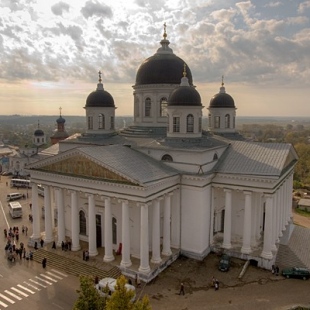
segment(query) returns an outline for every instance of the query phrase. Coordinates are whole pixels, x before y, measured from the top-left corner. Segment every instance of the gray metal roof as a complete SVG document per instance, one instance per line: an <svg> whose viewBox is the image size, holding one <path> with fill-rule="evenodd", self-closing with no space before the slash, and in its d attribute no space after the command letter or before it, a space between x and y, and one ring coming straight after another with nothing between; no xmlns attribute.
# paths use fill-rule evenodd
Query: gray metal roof
<svg viewBox="0 0 310 310"><path fill-rule="evenodd" d="M297 160L297 156L294 150L290 144L280 143L263 143L239 141L232 141L231 144L221 158L215 168L215 172L234 174L276 176L280 176L283 170L295 161Z"/></svg>
<svg viewBox="0 0 310 310"><path fill-rule="evenodd" d="M102 146L94 147L94 146L78 148L78 151L92 158L105 167L112 170L125 177L129 177L130 179L134 180L140 184L144 184L176 175L179 173L176 170L168 166L161 162L159 162L152 158L129 147L120 145L113 145L109 146Z"/></svg>

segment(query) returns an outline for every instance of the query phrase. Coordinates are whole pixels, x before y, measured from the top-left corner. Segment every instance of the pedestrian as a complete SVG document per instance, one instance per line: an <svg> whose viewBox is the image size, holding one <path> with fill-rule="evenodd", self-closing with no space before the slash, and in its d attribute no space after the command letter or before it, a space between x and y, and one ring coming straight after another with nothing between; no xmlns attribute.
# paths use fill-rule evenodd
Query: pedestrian
<svg viewBox="0 0 310 310"><path fill-rule="evenodd" d="M53 241L52 248L52 249L56 249L56 245L55 241Z"/></svg>
<svg viewBox="0 0 310 310"><path fill-rule="evenodd" d="M40 242L41 248L44 246L44 240L41 238Z"/></svg>
<svg viewBox="0 0 310 310"><path fill-rule="evenodd" d="M26 237L28 232L28 227L26 226L25 225L25 229Z"/></svg>
<svg viewBox="0 0 310 310"><path fill-rule="evenodd" d="M88 261L89 259L89 253L86 249L85 254L85 260Z"/></svg>
<svg viewBox="0 0 310 310"><path fill-rule="evenodd" d="M62 250L63 252L65 248L65 244L63 240L61 243Z"/></svg>
<svg viewBox="0 0 310 310"><path fill-rule="evenodd" d="M276 276L280 275L279 274L279 268L280 267L276 266L275 269Z"/></svg>
<svg viewBox="0 0 310 310"><path fill-rule="evenodd" d="M25 226L23 224L22 226L22 234L24 234L25 230Z"/></svg>
<svg viewBox="0 0 310 310"><path fill-rule="evenodd" d="M83 261L85 261L85 250L83 250Z"/></svg>
<svg viewBox="0 0 310 310"><path fill-rule="evenodd" d="M219 282L216 278L215 282L215 286L213 287L215 287L215 291L217 291L219 288Z"/></svg>
<svg viewBox="0 0 310 310"><path fill-rule="evenodd" d="M179 295L183 294L181 295L185 295L184 284L182 283L180 284L180 288Z"/></svg>
<svg viewBox="0 0 310 310"><path fill-rule="evenodd" d="M23 249L21 247L19 250L20 261L22 259Z"/></svg>
<svg viewBox="0 0 310 310"><path fill-rule="evenodd" d="M48 260L44 257L42 261L42 266L45 270L47 262L47 261Z"/></svg>
<svg viewBox="0 0 310 310"><path fill-rule="evenodd" d="M29 203L30 211L32 208L32 203Z"/></svg>
<svg viewBox="0 0 310 310"><path fill-rule="evenodd" d="M36 251L38 249L37 245L37 241L35 241L34 248Z"/></svg>
<svg viewBox="0 0 310 310"><path fill-rule="evenodd" d="M213 287L215 287L215 284L216 280L214 276L213 275L211 282Z"/></svg>
<svg viewBox="0 0 310 310"><path fill-rule="evenodd" d="M99 277L97 276L95 276L94 283L95 281L95 285L97 285L99 282Z"/></svg>
<svg viewBox="0 0 310 310"><path fill-rule="evenodd" d="M26 256L26 248L24 248L23 251L23 257L25 260Z"/></svg>

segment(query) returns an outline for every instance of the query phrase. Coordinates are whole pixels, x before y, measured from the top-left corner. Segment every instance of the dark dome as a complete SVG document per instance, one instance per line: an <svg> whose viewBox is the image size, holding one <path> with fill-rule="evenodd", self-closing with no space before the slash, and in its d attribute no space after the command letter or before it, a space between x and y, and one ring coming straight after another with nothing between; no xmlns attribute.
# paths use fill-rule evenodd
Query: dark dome
<svg viewBox="0 0 310 310"><path fill-rule="evenodd" d="M136 85L155 84L179 84L184 70L184 66L185 62L174 54L172 53L166 54L162 53L156 53L156 54L146 59L140 66L137 72L136 79ZM190 70L188 66L186 66L186 71L190 86L193 85L192 75Z"/></svg>
<svg viewBox="0 0 310 310"><path fill-rule="evenodd" d="M200 94L198 92L193 86L180 86L176 88L175 88L171 93L168 100L168 106L202 106Z"/></svg>
<svg viewBox="0 0 310 310"><path fill-rule="evenodd" d="M65 120L61 115L56 121L58 124L63 123L65 123Z"/></svg>
<svg viewBox="0 0 310 310"><path fill-rule="evenodd" d="M86 101L86 106L84 107L115 107L114 102L114 100L111 94L108 92L104 90L98 90L98 89L89 94Z"/></svg>
<svg viewBox="0 0 310 310"><path fill-rule="evenodd" d="M215 95L211 98L209 107L212 108L235 108L235 105L234 100L229 94L222 92L221 94L221 92Z"/></svg>
<svg viewBox="0 0 310 310"><path fill-rule="evenodd" d="M38 130L35 130L34 135L35 136L44 136L44 132L40 129L36 129Z"/></svg>

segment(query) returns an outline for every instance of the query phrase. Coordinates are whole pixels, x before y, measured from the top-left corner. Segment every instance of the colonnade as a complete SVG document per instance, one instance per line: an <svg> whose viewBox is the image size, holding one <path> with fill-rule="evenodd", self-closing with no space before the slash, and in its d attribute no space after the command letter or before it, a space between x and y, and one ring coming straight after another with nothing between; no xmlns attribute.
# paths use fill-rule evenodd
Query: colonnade
<svg viewBox="0 0 310 310"><path fill-rule="evenodd" d="M143 273L150 273L149 256L150 245L149 230L149 224L151 224L151 251L152 253L151 262L159 264L162 260L161 255L167 256L171 255L171 198L174 193L169 193L155 199L150 203L135 204L140 208L140 231L139 235L140 241L140 262L139 271ZM51 195L53 189L55 193L55 204L57 207L57 243L58 247L66 238L64 189L62 188L44 185L44 207L45 229L45 241L50 242L54 241L53 226L53 211ZM132 265L130 248L130 214L129 201L125 199L118 199L122 209L121 223L122 227L121 232L122 254L120 266L127 268ZM101 196L104 201L104 241L105 253L102 261L110 262L115 259L113 251L112 212L111 197ZM70 217L71 225L71 250L74 251L80 250L80 226L78 198L78 192L74 190L68 190L70 197L71 213ZM88 206L88 251L90 256L94 256L98 255L96 240L96 217L95 194L85 193L87 198ZM41 238L37 185L32 182L32 200L33 224L33 239L37 239ZM162 252L161 249L161 224L160 201L163 200L163 231ZM149 212L150 208L152 212L152 223L149 223Z"/></svg>
<svg viewBox="0 0 310 310"><path fill-rule="evenodd" d="M276 250L276 245L292 215L292 200L293 178L293 174L289 175L273 194L263 194L262 199L264 202L265 208L265 212L263 242L263 249L261 255L263 258L272 259L273 255L271 251ZM241 253L245 254L249 254L252 252L251 243L251 239L253 232L252 225L254 225L252 213L253 211L252 200L253 193L250 191L243 191L244 199L244 209L243 228ZM232 238L232 200L233 190L224 188L225 198L224 232L222 247L229 250L232 246L231 240ZM254 217L256 221L262 221L262 219Z"/></svg>

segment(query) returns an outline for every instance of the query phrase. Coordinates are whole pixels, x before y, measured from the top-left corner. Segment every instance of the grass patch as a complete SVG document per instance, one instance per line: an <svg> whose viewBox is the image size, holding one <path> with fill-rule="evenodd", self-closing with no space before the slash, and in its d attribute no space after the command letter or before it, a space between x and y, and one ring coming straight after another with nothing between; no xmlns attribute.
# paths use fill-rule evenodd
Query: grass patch
<svg viewBox="0 0 310 310"><path fill-rule="evenodd" d="M310 217L310 212L306 210L302 210L298 208L296 208L295 211L297 214L307 217Z"/></svg>

